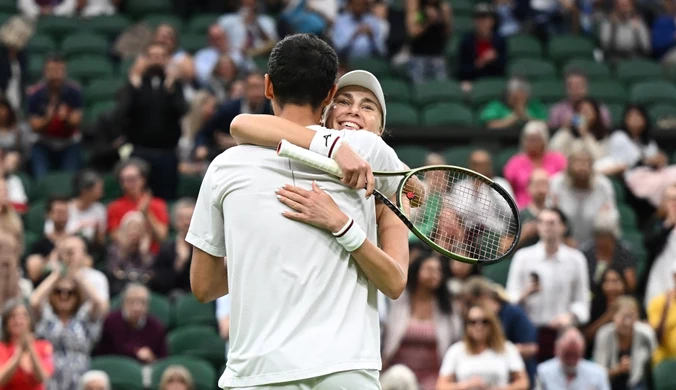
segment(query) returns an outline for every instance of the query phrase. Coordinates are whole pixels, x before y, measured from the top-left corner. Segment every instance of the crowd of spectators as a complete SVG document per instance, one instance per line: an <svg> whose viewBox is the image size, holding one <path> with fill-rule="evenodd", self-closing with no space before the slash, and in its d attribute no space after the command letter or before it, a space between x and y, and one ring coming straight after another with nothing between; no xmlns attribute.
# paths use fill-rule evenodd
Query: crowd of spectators
<svg viewBox="0 0 676 390"><path fill-rule="evenodd" d="M236 143L229 134L230 122L240 113L273 113L264 93L265 58L279 38L298 31L320 34L336 48L343 72L361 59L378 58L389 63L410 86L455 80L463 97L471 97L482 81L499 80L504 93L488 100L477 109L477 125L496 131L522 129L518 150L499 163L489 149L474 148L462 164L495 179L513 195L521 211L522 233L514 258L494 266L479 267L442 258L412 243L408 287L396 301L380 299L383 368L381 380L384 389L650 389L659 378L652 373L661 364L676 366L676 232L676 169L656 140L649 108L633 103L617 114L610 103L590 94L590 75L585 67L566 68L558 85L566 97L554 102L534 93L534 80L510 71L512 37L528 35L545 44L563 33L595 39L594 61L613 67L629 59L651 59L668 67L676 63L676 1L496 0L492 3L430 0L347 0L231 1L197 0L151 1L160 13L119 31L107 41L105 65L114 64L120 75L105 111L89 102L104 85L91 76L73 79L70 53L53 51L41 58L34 43L42 22L58 17L85 22L123 14L136 19L145 0L17 0L13 16L0 29L0 388L106 390L127 382L102 362L117 355L144 367L142 385L168 389L216 388L191 362L203 362L215 376L226 362L230 304L227 296L206 307L190 300L190 246L184 241L195 204L180 187L186 178L200 179L211 159ZM176 25L210 14L197 45ZM180 345L192 333L211 343ZM426 155L426 164L444 164L443 154ZM67 194L49 187L67 186ZM176 362L177 354L189 362Z"/></svg>

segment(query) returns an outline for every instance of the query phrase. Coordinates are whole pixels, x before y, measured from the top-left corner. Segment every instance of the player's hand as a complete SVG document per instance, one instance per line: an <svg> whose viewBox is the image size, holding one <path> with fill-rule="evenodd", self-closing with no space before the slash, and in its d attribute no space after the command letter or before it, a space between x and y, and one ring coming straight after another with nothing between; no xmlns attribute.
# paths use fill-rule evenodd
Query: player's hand
<svg viewBox="0 0 676 390"><path fill-rule="evenodd" d="M375 182L371 166L360 156L356 153L344 142L335 153L333 158L337 163L343 173L343 177L342 182L354 189L362 189L366 188L366 197L372 196L375 186Z"/></svg>
<svg viewBox="0 0 676 390"><path fill-rule="evenodd" d="M285 185L283 188L276 191L277 197L279 201L290 207L293 211L284 210L281 214L290 219L306 223L319 228L328 230L334 233L339 231L348 221L349 217L343 213L331 197L317 186L313 181L311 191L290 185Z"/></svg>

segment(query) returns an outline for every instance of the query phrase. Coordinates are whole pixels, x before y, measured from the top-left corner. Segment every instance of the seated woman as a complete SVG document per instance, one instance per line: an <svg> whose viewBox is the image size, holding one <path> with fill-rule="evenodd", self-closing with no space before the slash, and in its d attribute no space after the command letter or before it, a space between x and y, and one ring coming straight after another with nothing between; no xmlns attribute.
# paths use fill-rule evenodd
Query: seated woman
<svg viewBox="0 0 676 390"><path fill-rule="evenodd" d="M36 340L32 331L32 320L28 308L21 299L8 302L5 306L0 316L2 320L2 338L0 342L0 389L45 390L45 383L53 373L54 369L52 361L53 348L49 341L41 340Z"/></svg>
<svg viewBox="0 0 676 390"><path fill-rule="evenodd" d="M623 275L616 268L609 268L602 274L598 287L592 289L592 299L589 322L583 329L583 333L587 342L587 348L586 355L589 356L593 349L596 336L599 329L612 321L615 314L615 308L614 304L618 298L628 293L628 288L627 283Z"/></svg>
<svg viewBox="0 0 676 390"><path fill-rule="evenodd" d="M446 353L440 371L436 389L441 390L503 388L508 387L513 390L525 390L529 388L529 382L524 363L518 349L510 342L506 341L499 321L493 312L481 306L474 305L469 308L465 320L465 335L463 341L456 342Z"/></svg>
<svg viewBox="0 0 676 390"><path fill-rule="evenodd" d="M560 128L554 135L551 140L549 145L550 149L557 151L567 156L574 150L583 147L588 150L595 160L603 157L606 153L606 147L609 131L604 123L599 103L595 99L585 98L575 103L574 107L574 114L570 128Z"/></svg>
<svg viewBox="0 0 676 390"><path fill-rule="evenodd" d="M160 390L195 390L195 386L192 375L190 373L185 367L177 365L171 365L165 369L161 377L159 387Z"/></svg>
<svg viewBox="0 0 676 390"><path fill-rule="evenodd" d="M525 80L518 78L512 78L507 85L504 101L500 100L496 100L491 102L481 111L480 118L481 123L491 129L504 129L522 125L531 120L547 120L547 109L543 104L530 96L530 84Z"/></svg>

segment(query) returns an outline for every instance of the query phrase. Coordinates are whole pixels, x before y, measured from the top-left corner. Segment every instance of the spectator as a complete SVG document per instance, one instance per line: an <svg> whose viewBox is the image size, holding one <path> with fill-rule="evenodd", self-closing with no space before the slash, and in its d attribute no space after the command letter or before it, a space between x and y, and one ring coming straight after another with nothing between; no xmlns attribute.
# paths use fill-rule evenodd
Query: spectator
<svg viewBox="0 0 676 390"><path fill-rule="evenodd" d="M258 72L247 75L245 89L245 97L225 103L221 105L211 119L207 121L197 135L195 142L196 147L195 152L195 159L200 160L211 159L228 148L236 145L236 143L229 134L230 124L235 117L241 113L260 114L272 114L272 110L269 102L265 96L264 76Z"/></svg>
<svg viewBox="0 0 676 390"><path fill-rule="evenodd" d="M515 255L510 266L506 288L512 302L522 305L529 318L538 328L538 343L540 347L537 360L541 362L553 356L554 340L558 331L569 326L585 324L589 319L590 308L589 303L589 280L586 260L581 252L563 244L565 224L565 216L559 209L548 208L541 211L538 216L538 229L540 240L538 244L518 250Z"/></svg>
<svg viewBox="0 0 676 390"><path fill-rule="evenodd" d="M79 15L86 18L107 15L114 15L116 12L116 7L122 3L122 0L78 0L77 10Z"/></svg>
<svg viewBox="0 0 676 390"><path fill-rule="evenodd" d="M651 51L651 40L649 31L645 23L635 8L634 0L614 0L614 8L611 14L601 21L600 34L600 40L601 46L605 53L607 59L614 60L636 57L644 57L650 55Z"/></svg>
<svg viewBox="0 0 676 390"><path fill-rule="evenodd" d="M519 208L523 209L531 200L527 190L530 177L533 171L537 168L543 168L550 176L565 169L567 163L565 157L559 153L547 149L548 137L548 130L546 124L540 121L530 121L524 126L521 137L521 144L522 152L510 158L507 162L504 168L504 177L508 180L512 187L514 192L516 202Z"/></svg>
<svg viewBox="0 0 676 390"><path fill-rule="evenodd" d="M80 269L83 278L96 292L98 297L103 301L108 303L110 298L109 283L104 273L92 267L91 258L88 253L87 243L81 236L75 235L70 235L60 240L57 248L58 254L58 258L61 267Z"/></svg>
<svg viewBox="0 0 676 390"><path fill-rule="evenodd" d="M150 287L153 291L164 294L177 290L183 293L191 293L190 280L190 266L192 255L191 245L186 242L185 238L189 228L195 205L194 199L180 199L174 206L172 218L174 227L176 234L175 238L163 242L159 253L154 262L155 276Z"/></svg>
<svg viewBox="0 0 676 390"><path fill-rule="evenodd" d="M481 305L495 314L500 320L504 334L507 340L515 345L524 361L531 385L530 389L535 386L536 363L535 357L538 349L537 340L537 330L522 309L516 305L510 304L507 298L501 294L501 287L482 277L477 276L471 278L465 285L462 292L462 296L467 302L467 307Z"/></svg>
<svg viewBox="0 0 676 390"><path fill-rule="evenodd" d="M97 370L89 370L82 376L78 390L111 390L110 380L106 372Z"/></svg>
<svg viewBox="0 0 676 390"><path fill-rule="evenodd" d="M116 168L116 176L122 188L123 196L108 205L108 230L113 240L117 240L117 232L125 215L130 212L139 211L144 217L152 237L152 241L150 249L153 254L159 250L159 243L165 239L168 233L169 218L165 201L152 195L146 186L146 181L150 173L150 168L144 161L133 158L118 164Z"/></svg>
<svg viewBox="0 0 676 390"><path fill-rule="evenodd" d="M615 303L616 308L613 322L603 326L596 335L596 341L594 351L594 361L607 368L611 383L612 389L631 389L635 390L646 389L646 377L651 374L645 371L646 367L650 362L653 352L657 346L654 330L647 324L638 321L639 317L639 306L634 297L624 296L617 299Z"/></svg>
<svg viewBox="0 0 676 390"><path fill-rule="evenodd" d="M504 129L522 125L530 120L545 120L547 115L545 107L542 103L530 97L530 85L527 81L517 78L511 78L507 85L506 95L504 101L495 100L489 103L481 112L480 117L480 121L489 128L494 129Z"/></svg>
<svg viewBox="0 0 676 390"><path fill-rule="evenodd" d="M596 291L600 287L601 281L601 276L607 269L612 268L616 270L623 276L627 283L627 292L630 293L636 289L636 265L637 263L635 255L625 242L620 239L619 214L613 213L601 212L593 222L593 234L590 240L583 243L580 248L587 259L590 278L590 284L592 291Z"/></svg>
<svg viewBox="0 0 676 390"><path fill-rule="evenodd" d="M272 17L259 13L258 7L255 0L241 0L239 11L236 13L227 14L220 18L218 22L224 31L226 31L229 37L231 53L235 53L247 59L258 56L268 55L279 38L277 33L276 24Z"/></svg>
<svg viewBox="0 0 676 390"><path fill-rule="evenodd" d="M495 16L492 7L485 3L478 3L474 9L474 31L466 34L461 40L458 49L458 79L462 82L461 86L467 93L471 88L471 82L483 77L502 77L506 76L507 56L507 43L504 39L495 33Z"/></svg>
<svg viewBox="0 0 676 390"><path fill-rule="evenodd" d="M406 0L406 19L408 33L411 39L410 43L409 76L416 85L426 81L443 81L447 79L447 66L445 57L446 43L451 33L451 8L449 3L436 0Z"/></svg>
<svg viewBox="0 0 676 390"><path fill-rule="evenodd" d="M8 197L7 184L6 180L0 179L0 230L9 233L17 239L21 247L23 247L24 237L22 220L14 208Z"/></svg>
<svg viewBox="0 0 676 390"><path fill-rule="evenodd" d="M109 314L104 323L100 341L96 349L96 355L121 355L136 359L143 364L150 364L157 360L167 356L167 348L165 336L165 328L153 315L148 313L148 306L150 297L148 289L141 284L129 283L122 293L122 309Z"/></svg>
<svg viewBox="0 0 676 390"><path fill-rule="evenodd" d="M450 266L450 276L446 283L448 290L454 298L459 299L461 298L461 292L463 289L466 282L473 277L482 274L476 264L471 264L453 260L449 260L448 262Z"/></svg>
<svg viewBox="0 0 676 390"><path fill-rule="evenodd" d="M235 69L247 66L240 52L230 50L230 44L228 36L221 26L217 24L212 24L208 30L208 40L209 46L196 52L194 59L197 79L203 85L208 83L218 63L220 58L227 55L233 63Z"/></svg>
<svg viewBox="0 0 676 390"><path fill-rule="evenodd" d="M590 152L583 147L573 151L569 156L567 170L553 176L550 183L550 195L554 205L563 211L570 223L572 230L572 235L577 242L584 242L592 236L594 221L600 212L617 213L614 190L611 181L606 177L593 172L593 158Z"/></svg>
<svg viewBox="0 0 676 390"><path fill-rule="evenodd" d="M524 18L523 6L526 2L518 0L497 0L495 3L495 7L498 24L498 32L501 37L506 38L520 32L522 27L521 24Z"/></svg>
<svg viewBox="0 0 676 390"><path fill-rule="evenodd" d="M22 278L19 261L21 252L20 244L14 236L4 231L0 230L0 308L4 307L6 303L14 299L24 298L28 298L32 290L32 284L27 280Z"/></svg>
<svg viewBox="0 0 676 390"><path fill-rule="evenodd" d="M18 122L15 110L7 99L3 97L0 97L0 150L23 150L23 136L21 127Z"/></svg>
<svg viewBox="0 0 676 390"><path fill-rule="evenodd" d="M71 389L76 387L82 375L89 369L90 353L100 333L102 319L105 317L108 307L107 302L98 296L96 289L85 278L82 269L72 264L62 272L60 267L53 267L51 273L39 287L34 291L30 299L30 304L33 312L38 314L39 320L36 327L36 334L54 344L54 374L48 385L47 390Z"/></svg>
<svg viewBox="0 0 676 390"><path fill-rule="evenodd" d="M153 255L150 251L151 236L146 229L145 217L139 211L127 213L122 220L116 241L109 245L106 263L106 270L111 282L111 292L115 295L119 293L128 282L138 282L146 284L154 283L155 272Z"/></svg>
<svg viewBox="0 0 676 390"><path fill-rule="evenodd" d="M345 58L349 60L361 57L382 57L386 55L386 49L387 29L383 25L383 21L373 14L369 8L369 3L365 0L348 0L345 11L341 12L336 19L333 29L332 39L334 47L341 58Z"/></svg>
<svg viewBox="0 0 676 390"><path fill-rule="evenodd" d="M190 110L183 120L182 132L182 136L179 142L179 172L185 175L202 175L206 172L207 164L203 161L196 161L193 154L197 133L208 120L212 118L215 113L216 107L216 98L210 93L206 91L198 91L191 103Z"/></svg>
<svg viewBox="0 0 676 390"><path fill-rule="evenodd" d="M214 94L219 104L231 100L231 88L233 84L237 79L238 73L238 69L236 64L230 55L225 54L220 56L204 84L209 91Z"/></svg>
<svg viewBox="0 0 676 390"><path fill-rule="evenodd" d="M285 35L297 33L308 33L323 36L328 26L333 25L338 13L338 0L301 0L299 1L289 1L281 12L278 17L278 30L281 35Z"/></svg>
<svg viewBox="0 0 676 390"><path fill-rule="evenodd" d="M177 82L176 67L169 66L169 55L164 45L154 43L148 46L132 73L122 93L121 114L126 121L126 139L134 146L132 155L145 160L150 164L153 174L149 179L149 183L155 195L161 198L171 200L175 198L178 184L178 158L176 151L181 134L181 119L188 109L181 89Z"/></svg>
<svg viewBox="0 0 676 390"><path fill-rule="evenodd" d="M192 376L188 370L182 366L176 365L172 365L165 369L160 380L159 390L196 390Z"/></svg>
<svg viewBox="0 0 676 390"><path fill-rule="evenodd" d="M623 275L617 270L613 268L609 268L601 275L599 284L591 291L593 295L589 324L583 328L583 332L586 339L589 344L586 355L590 357L594 347L595 339L599 329L612 321L616 313L616 308L615 304L618 298L629 293L627 282Z"/></svg>
<svg viewBox="0 0 676 390"><path fill-rule="evenodd" d="M580 333L576 328L571 327L564 330L556 342L556 357L538 365L538 378L542 389L587 389L610 390L610 385L608 380L608 376L603 366L583 359L583 355L585 347L584 339Z"/></svg>
<svg viewBox="0 0 676 390"><path fill-rule="evenodd" d="M463 340L456 343L445 353L436 388L438 390L451 390L459 387L471 389L478 388L503 388L508 387L515 390L525 390L529 388L528 377L526 373L524 363L517 348L510 342L506 340L499 321L493 312L484 307L475 305L469 308L465 321L465 335Z"/></svg>
<svg viewBox="0 0 676 390"><path fill-rule="evenodd" d="M676 61L676 51L673 50L676 45L676 4L672 1L667 0L663 2L665 12L654 21L652 27L652 43L653 55L658 59L668 64L670 64Z"/></svg>
<svg viewBox="0 0 676 390"><path fill-rule="evenodd" d="M392 302L384 333L383 349L384 373L390 367L400 364L410 368L416 376L421 388L433 388L436 382L444 353L452 343L460 338L461 332L459 316L453 313L449 294L444 282L443 261L437 256L428 254L412 262L409 268L407 287L401 297Z"/></svg>
<svg viewBox="0 0 676 390"><path fill-rule="evenodd" d="M221 297L216 300L216 317L218 322L219 334L225 342L225 357L227 362L228 351L229 349L230 324L231 304L231 299L230 295L226 295Z"/></svg>
<svg viewBox="0 0 676 390"><path fill-rule="evenodd" d="M676 255L676 231L673 227L676 223L676 185L671 185L666 190L664 195L663 204L656 217L650 221L645 234L646 247L649 251L645 267L646 271L638 293L644 293L644 305L648 306L654 298L674 287L674 280L670 272Z"/></svg>
<svg viewBox="0 0 676 390"><path fill-rule="evenodd" d="M164 65L168 65L167 70L171 69L176 81L180 80L183 84L182 87L189 86L195 79L196 74L195 67L193 60L189 53L179 47L179 41L176 29L171 24L161 24L155 29L153 42L165 47L168 52L168 60L164 61Z"/></svg>
<svg viewBox="0 0 676 390"><path fill-rule="evenodd" d="M495 176L493 172L493 162L490 154L488 151L481 149L476 149L469 155L468 168L485 176L491 179L502 187L513 197L513 191L511 185L503 178L499 176Z"/></svg>
<svg viewBox="0 0 676 390"><path fill-rule="evenodd" d="M77 0L55 0L51 1L33 0L18 0L17 9L25 16L32 19L37 19L39 16L48 15L64 16L71 17L75 15L77 4Z"/></svg>
<svg viewBox="0 0 676 390"><path fill-rule="evenodd" d="M12 157L10 153L3 153L2 149L0 149L0 180L2 180L6 189L6 196L9 203L14 209L16 212L25 213L28 209L28 200L22 180L10 170L10 166Z"/></svg>
<svg viewBox="0 0 676 390"><path fill-rule="evenodd" d="M587 98L583 98L574 104L575 113L569 127L560 128L554 135L551 140L549 145L550 149L560 152L566 156L570 155L573 150L583 147L591 154L595 161L606 155L606 149L608 140L609 130L604 124L601 118L601 111L600 106L597 101Z"/></svg>
<svg viewBox="0 0 676 390"><path fill-rule="evenodd" d="M673 287L668 290L652 298L647 307L647 314L649 323L655 331L658 342L658 346L653 356L652 362L654 367L666 359L671 359L676 358L676 304L674 304L676 297L676 288ZM672 279L676 279L676 263L672 263L669 272Z"/></svg>
<svg viewBox="0 0 676 390"><path fill-rule="evenodd" d="M79 173L74 179L73 184L75 196L70 202L68 206L68 218L65 230L68 234L76 234L80 235L92 243L99 245L103 245L106 237L107 221L107 212L105 207L100 201L103 195L104 184L102 178L95 172L90 170L86 170ZM54 232L54 226L53 221L49 220L45 222L45 233L50 234Z"/></svg>
<svg viewBox="0 0 676 390"><path fill-rule="evenodd" d="M35 339L32 329L33 324L29 310L22 300L12 300L5 305L0 316L3 320L0 347L0 385L3 389L42 390L46 389L44 383L48 381L54 370L52 359L53 347L49 341Z"/></svg>
<svg viewBox="0 0 676 390"><path fill-rule="evenodd" d="M44 81L29 89L27 103L29 123L38 138L32 148L31 159L34 176L38 178L48 173L54 169L61 170L77 171L81 164L81 148L79 128L82 118L83 98L79 86L67 80L66 64L64 59L56 55L52 55L45 60L44 69Z"/></svg>
<svg viewBox="0 0 676 390"><path fill-rule="evenodd" d="M548 172L541 168L535 168L531 174L528 183L528 193L530 196L530 202L520 212L521 230L521 234L518 247L525 247L535 245L539 238L537 228L537 217L540 211L544 209L550 192L550 182Z"/></svg>
<svg viewBox="0 0 676 390"><path fill-rule="evenodd" d="M533 25L533 34L543 42L547 42L550 36L556 34L563 34L571 30L573 20L572 16L579 12L576 6L578 4L584 4L584 1L579 2L571 1L562 2L550 0L540 0L538 1L530 1L531 14L530 18Z"/></svg>
<svg viewBox="0 0 676 390"><path fill-rule="evenodd" d="M25 48L34 31L33 26L24 19L18 16L11 18L0 27L0 90L5 97L9 102L13 110L22 110L25 98L25 93L29 78L27 53Z"/></svg>
<svg viewBox="0 0 676 390"><path fill-rule="evenodd" d="M56 250L56 246L60 240L69 235L66 229L69 217L69 199L65 197L56 196L49 199L46 208L47 223L54 227L50 233L45 232L42 238L32 244L26 259L26 268L27 274L31 281L35 284L39 282L43 275L43 270L48 261L57 260L58 254Z"/></svg>
<svg viewBox="0 0 676 390"><path fill-rule="evenodd" d="M588 97L588 81L587 76L580 70L577 69L566 72L565 76L566 98L553 105L549 111L548 122L549 127L553 129L566 128L571 128L575 114L574 106L580 101ZM602 122L607 129L612 125L610 113L604 104L599 104Z"/></svg>

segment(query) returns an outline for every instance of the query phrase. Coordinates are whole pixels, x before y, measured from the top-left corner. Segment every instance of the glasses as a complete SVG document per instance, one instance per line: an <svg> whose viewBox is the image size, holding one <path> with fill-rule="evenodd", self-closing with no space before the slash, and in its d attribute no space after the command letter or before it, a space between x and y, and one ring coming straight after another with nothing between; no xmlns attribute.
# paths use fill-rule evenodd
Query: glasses
<svg viewBox="0 0 676 390"><path fill-rule="evenodd" d="M479 324L485 326L489 325L489 320L485 318L481 318L483 319L468 319L467 323L469 326L473 326Z"/></svg>
<svg viewBox="0 0 676 390"><path fill-rule="evenodd" d="M74 295L75 295L75 290L73 289L55 288L57 289L54 289L54 294L64 297L68 298Z"/></svg>

